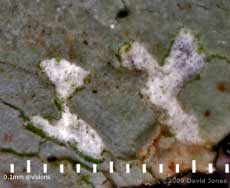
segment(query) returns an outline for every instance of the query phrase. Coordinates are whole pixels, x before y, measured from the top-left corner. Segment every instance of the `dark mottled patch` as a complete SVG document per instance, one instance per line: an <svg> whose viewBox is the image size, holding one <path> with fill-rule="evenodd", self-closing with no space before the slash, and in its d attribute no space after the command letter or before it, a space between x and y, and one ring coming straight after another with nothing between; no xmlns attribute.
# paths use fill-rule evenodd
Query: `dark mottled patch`
<svg viewBox="0 0 230 188"><path fill-rule="evenodd" d="M124 8L122 9L121 9L117 12L116 19L120 19L125 18L129 16L130 12L128 8Z"/></svg>
<svg viewBox="0 0 230 188"><path fill-rule="evenodd" d="M88 41L86 40L84 40L83 43L84 45L88 45Z"/></svg>
<svg viewBox="0 0 230 188"><path fill-rule="evenodd" d="M94 90L93 88L92 93L97 94L98 91L95 89Z"/></svg>
<svg viewBox="0 0 230 188"><path fill-rule="evenodd" d="M66 47L67 45L68 52L68 56L70 60L75 60L77 58L77 54L76 43L77 43L75 35L72 33L68 33L66 36L65 41Z"/></svg>
<svg viewBox="0 0 230 188"><path fill-rule="evenodd" d="M190 10L192 9L192 5L189 3L177 3L177 7L181 10L191 11Z"/></svg>
<svg viewBox="0 0 230 188"><path fill-rule="evenodd" d="M211 113L209 110L206 110L204 113L204 115L206 118L210 117Z"/></svg>
<svg viewBox="0 0 230 188"><path fill-rule="evenodd" d="M168 166L168 167L170 170L170 171L174 173L176 168L175 162L171 161Z"/></svg>
<svg viewBox="0 0 230 188"><path fill-rule="evenodd" d="M217 84L217 89L221 92L225 92L226 90L225 84L222 82L221 82Z"/></svg>
<svg viewBox="0 0 230 188"><path fill-rule="evenodd" d="M4 138L3 138L5 143L10 143L12 140L12 135L8 133L6 133L4 134Z"/></svg>
<svg viewBox="0 0 230 188"><path fill-rule="evenodd" d="M228 92L230 92L230 83L224 82L225 81L221 81L217 83L216 87L218 91L223 93Z"/></svg>
<svg viewBox="0 0 230 188"><path fill-rule="evenodd" d="M58 160L57 157L53 156L51 156L47 158L47 161L50 162L56 162Z"/></svg>

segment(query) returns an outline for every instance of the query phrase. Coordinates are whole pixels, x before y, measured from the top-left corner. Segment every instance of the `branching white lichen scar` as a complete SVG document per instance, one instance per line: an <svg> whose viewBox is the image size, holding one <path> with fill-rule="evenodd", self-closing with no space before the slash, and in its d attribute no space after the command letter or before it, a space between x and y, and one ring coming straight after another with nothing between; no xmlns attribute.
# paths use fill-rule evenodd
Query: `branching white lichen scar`
<svg viewBox="0 0 230 188"><path fill-rule="evenodd" d="M62 59L58 61L55 58L41 61L41 67L47 75L50 81L55 85L56 91L58 97L63 103L64 109L61 116L61 119L56 122L57 123L52 124L47 120L39 116L34 116L30 119L33 125L45 132L48 135L57 139L60 141L74 145L82 152L86 154L95 158L100 158L101 154L104 149L104 144L102 140L95 130L88 124L83 120L79 118L76 114L71 113L67 105L67 98L78 88L84 86L84 80L89 74L89 72L74 64L72 64L66 60Z"/></svg>
<svg viewBox="0 0 230 188"><path fill-rule="evenodd" d="M191 80L204 66L204 54L199 52L196 40L190 31L181 30L176 38L169 55L165 60L164 66L160 66L157 62L148 52L142 44L135 42L132 44L129 50L123 47L120 50L122 61L122 66L126 67L129 69L136 69L145 71L148 75L148 79L145 86L141 91L142 93L150 98L151 103L165 110L167 114L167 118L161 121L170 127L177 139L184 143L197 144L203 143L199 130L199 126L197 118L192 113L183 111L177 99L177 94L185 82Z"/></svg>

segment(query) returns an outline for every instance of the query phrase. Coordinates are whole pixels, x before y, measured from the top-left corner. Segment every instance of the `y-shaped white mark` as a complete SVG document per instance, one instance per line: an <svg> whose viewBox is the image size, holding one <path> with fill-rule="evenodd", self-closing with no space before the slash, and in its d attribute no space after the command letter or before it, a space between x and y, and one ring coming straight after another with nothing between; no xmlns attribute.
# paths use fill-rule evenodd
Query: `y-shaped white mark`
<svg viewBox="0 0 230 188"><path fill-rule="evenodd" d="M128 50L127 47L121 48L122 65L130 69L136 69L144 71L148 74L148 79L145 87L141 90L144 95L148 96L153 104L165 110L167 114L167 118L161 122L171 127L176 136L177 139L184 143L196 144L203 143L199 133L199 126L198 121L194 115L183 111L177 99L177 94L185 82L192 79L202 68L204 65L204 54L198 52L198 48L195 40L192 34L188 31L182 30L176 38L171 50L171 52L168 58L166 58L164 66L160 66L157 62L140 43L134 42Z"/></svg>
<svg viewBox="0 0 230 188"><path fill-rule="evenodd" d="M55 86L57 94L60 100L63 104L64 111L62 112L61 119L56 122L52 124L47 120L39 116L33 116L31 119L32 123L40 129L41 129L50 136L55 138L61 141L75 145L78 149L86 154L99 159L104 148L104 144L102 140L95 130L88 124L83 120L79 118L76 114L71 113L67 105L67 98L78 88L84 86L84 80L88 75L90 73L77 66L63 59L59 60L53 59L42 61L41 66L44 70L50 80Z"/></svg>

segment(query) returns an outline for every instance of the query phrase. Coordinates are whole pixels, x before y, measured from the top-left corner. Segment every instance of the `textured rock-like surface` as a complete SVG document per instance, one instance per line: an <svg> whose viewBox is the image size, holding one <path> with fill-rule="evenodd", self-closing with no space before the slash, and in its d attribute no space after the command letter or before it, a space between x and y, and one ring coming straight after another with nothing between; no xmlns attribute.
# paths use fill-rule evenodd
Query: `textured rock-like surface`
<svg viewBox="0 0 230 188"><path fill-rule="evenodd" d="M200 80L195 80L187 85L186 86L183 91L179 94L179 98L183 105L186 111L191 111L196 114L199 119L200 124L202 133L207 143L212 144L218 143L223 137L223 136L228 134L230 130L229 121L229 112L230 104L229 91L230 76L229 78L230 65L224 60L212 59L208 64L204 70L200 74Z"/></svg>
<svg viewBox="0 0 230 188"><path fill-rule="evenodd" d="M49 120L60 119L60 113L53 103L56 96L55 87L41 71L38 66L44 59L53 58L63 58L75 63L91 73L91 82L85 85L84 89L74 93L68 100L71 112L76 114L96 129L106 145L108 151L104 157L108 160L112 156L114 160L130 160L135 158L134 171L128 177L123 174L123 167L116 165L117 171L114 175L107 176L110 181L121 186L139 184L149 181L155 182L155 178L150 175L158 176L158 156L164 161L169 161L178 157L190 159L189 152L194 151L194 156L198 160L213 145L221 139L229 130L228 122L229 118L228 76L230 57L229 53L230 49L229 20L230 4L228 0L217 1L213 0L176 0L172 1L164 0L151 1L147 0L95 0L77 1L67 0L60 1L52 0L1 0L0 5L0 104L0 112L1 165L0 174L8 172L10 163L19 163L19 172L25 164L25 156L35 157L35 164L39 169L42 162L52 163L56 156L57 160L80 161L89 166L93 166L91 162L75 153L72 148L60 145L56 141L39 134L43 139L33 135L41 132L29 133L23 125L32 115L40 115ZM193 80L185 85L178 95L178 99L184 110L194 113L202 128L202 135L207 139L208 146L204 149L197 147L189 148L176 142L174 135L168 134L167 128L159 126L158 119L163 113L142 96L140 91L149 77L141 71L131 71L118 67L120 58L117 49L124 43L135 41L143 43L147 51L154 56L159 64L163 65L171 49L172 42L182 27L188 28L194 32L200 40L202 46L199 50L204 51L210 61L207 66L200 74L200 79ZM28 185L24 182L7 182L0 179L2 187L56 187L60 185L60 187L92 187L87 180L92 179L96 187L102 187L99 182L106 177L101 174L95 176L90 173L82 179L76 175L72 168L67 168L68 176L62 176L57 171L57 166L50 165L50 169L55 178L51 181ZM154 144L158 143L161 148L156 158L155 151L150 151L148 158L150 164L154 164L147 175L139 174L141 166L137 158L136 154L140 147L148 140L153 141ZM163 134L163 140L156 137L159 133ZM103 164L101 168L108 172L108 167ZM201 163L202 168L207 167L206 163ZM210 159L210 155L202 158ZM103 186L110 187L106 182ZM142 150L138 156L143 156ZM49 142L43 143L47 138ZM174 168L174 163L169 167ZM134 176L136 181L131 181Z"/></svg>
<svg viewBox="0 0 230 188"><path fill-rule="evenodd" d="M0 77L0 82L1 86L0 93L0 97L1 101L17 108L23 112L25 116L33 115L38 114L47 118L53 119L58 117L59 113L55 106L53 101L55 96L53 85L48 82L48 80L44 79L36 73L13 65L8 62L1 62L0 65L1 72Z"/></svg>
<svg viewBox="0 0 230 188"><path fill-rule="evenodd" d="M1 103L0 106L0 115L1 113L0 120L1 124L0 139L1 150L7 150L18 153L19 155L24 153L31 154L35 154L39 152L39 145L42 140L37 136L34 135L30 132L24 129L24 122L19 118L20 114L16 111L11 109L10 107L5 105Z"/></svg>

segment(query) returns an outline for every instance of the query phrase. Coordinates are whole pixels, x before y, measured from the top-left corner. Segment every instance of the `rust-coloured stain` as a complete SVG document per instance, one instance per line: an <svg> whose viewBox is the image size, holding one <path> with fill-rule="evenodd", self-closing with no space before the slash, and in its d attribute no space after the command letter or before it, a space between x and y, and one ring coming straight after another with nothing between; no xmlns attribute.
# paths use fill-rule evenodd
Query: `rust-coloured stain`
<svg viewBox="0 0 230 188"><path fill-rule="evenodd" d="M160 132L158 136L153 140L152 145L153 146L157 148L159 147L160 139L163 137L170 137L171 134L169 128L167 126L163 126L160 128Z"/></svg>
<svg viewBox="0 0 230 188"><path fill-rule="evenodd" d="M226 92L230 92L230 83L229 83L222 81L220 82L218 82L216 86L216 87L218 91L223 93Z"/></svg>
<svg viewBox="0 0 230 188"><path fill-rule="evenodd" d="M170 161L168 167L172 174L173 173L175 172L175 168L176 166L174 161Z"/></svg>
<svg viewBox="0 0 230 188"><path fill-rule="evenodd" d="M211 113L209 110L206 110L204 113L204 115L206 118L210 117Z"/></svg>
<svg viewBox="0 0 230 188"><path fill-rule="evenodd" d="M180 10L184 10L189 11L192 9L192 5L189 3L178 3L177 6Z"/></svg>
<svg viewBox="0 0 230 188"><path fill-rule="evenodd" d="M66 47L67 45L68 52L68 56L70 60L74 60L78 57L77 56L76 50L77 52L76 45L76 41L77 43L75 35L73 33L69 33L66 35L65 42Z"/></svg>
<svg viewBox="0 0 230 188"><path fill-rule="evenodd" d="M10 143L12 140L12 135L8 133L4 133L3 139L5 143Z"/></svg>

